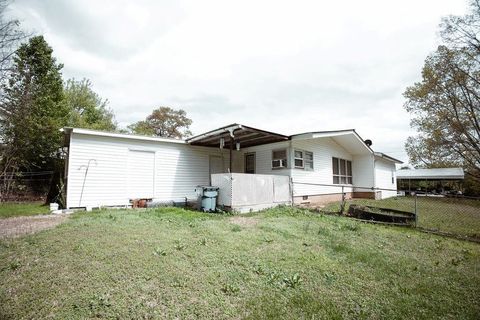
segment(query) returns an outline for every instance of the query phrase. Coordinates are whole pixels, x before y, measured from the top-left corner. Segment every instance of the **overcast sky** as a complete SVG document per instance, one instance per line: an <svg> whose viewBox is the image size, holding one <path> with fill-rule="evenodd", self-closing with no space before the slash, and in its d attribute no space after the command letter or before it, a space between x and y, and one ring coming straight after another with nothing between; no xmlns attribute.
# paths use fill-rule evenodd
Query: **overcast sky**
<svg viewBox="0 0 480 320"><path fill-rule="evenodd" d="M404 111L402 94L406 87L419 80L424 59L439 44L438 25L442 16L464 14L468 8L465 0L458 0L268 1L176 1L14 0L9 13L20 20L23 28L45 36L59 62L64 63L63 78L90 78L96 92L108 100L121 126L143 119L157 106L167 106L185 109L193 122L191 129L196 134L235 122L284 134L353 128L364 138L373 140L373 149L407 161L403 143L412 132L409 126L409 115Z"/></svg>

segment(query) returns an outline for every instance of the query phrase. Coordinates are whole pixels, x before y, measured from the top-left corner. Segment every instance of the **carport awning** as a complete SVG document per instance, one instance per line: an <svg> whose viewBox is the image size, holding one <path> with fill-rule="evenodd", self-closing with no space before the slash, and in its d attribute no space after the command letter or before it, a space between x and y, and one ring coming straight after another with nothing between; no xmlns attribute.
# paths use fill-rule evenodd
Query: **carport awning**
<svg viewBox="0 0 480 320"><path fill-rule="evenodd" d="M203 134L186 139L186 142L192 145L211 147L219 147L221 139L223 138L225 148L230 148L230 143L237 144L239 142L241 147L243 148L265 144L289 140L288 136L283 135L238 124L234 124L207 132ZM235 145L231 146L235 149Z"/></svg>
<svg viewBox="0 0 480 320"><path fill-rule="evenodd" d="M464 180L464 172L462 168L433 168L431 169L402 169L396 171L397 179L408 180Z"/></svg>

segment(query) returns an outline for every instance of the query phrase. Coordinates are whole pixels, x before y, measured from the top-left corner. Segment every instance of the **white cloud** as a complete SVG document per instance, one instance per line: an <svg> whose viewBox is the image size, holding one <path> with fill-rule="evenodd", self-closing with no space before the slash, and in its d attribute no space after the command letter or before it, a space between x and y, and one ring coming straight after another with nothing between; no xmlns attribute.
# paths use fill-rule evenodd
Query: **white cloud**
<svg viewBox="0 0 480 320"><path fill-rule="evenodd" d="M435 49L438 42L437 32L440 18L448 14L463 14L468 6L465 0L343 1L134 1L118 1L16 0L11 6L11 14L20 19L25 27L45 35L59 61L65 64L64 77L91 78L97 93L109 99L120 123L124 125L145 117L155 106L166 105L185 108L193 120L192 130L197 133L235 122L288 134L300 132L347 128L356 128L362 137L372 139L376 150L389 152L394 156L407 161L403 148L404 141L411 132L408 115L402 108L404 101L402 93L406 87L419 80L421 68L426 55Z"/></svg>

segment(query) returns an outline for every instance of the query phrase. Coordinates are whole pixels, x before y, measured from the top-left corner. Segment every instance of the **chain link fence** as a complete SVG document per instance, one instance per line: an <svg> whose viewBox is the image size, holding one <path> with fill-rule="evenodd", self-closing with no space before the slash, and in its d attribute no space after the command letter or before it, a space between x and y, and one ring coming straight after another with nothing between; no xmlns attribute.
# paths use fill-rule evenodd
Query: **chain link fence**
<svg viewBox="0 0 480 320"><path fill-rule="evenodd" d="M457 195L448 195L417 193L408 194L391 189L342 186L336 185L293 182L293 194L296 205L305 206L327 214L340 214L374 222L406 225L420 229L424 231L466 239L480 242L480 198Z"/></svg>

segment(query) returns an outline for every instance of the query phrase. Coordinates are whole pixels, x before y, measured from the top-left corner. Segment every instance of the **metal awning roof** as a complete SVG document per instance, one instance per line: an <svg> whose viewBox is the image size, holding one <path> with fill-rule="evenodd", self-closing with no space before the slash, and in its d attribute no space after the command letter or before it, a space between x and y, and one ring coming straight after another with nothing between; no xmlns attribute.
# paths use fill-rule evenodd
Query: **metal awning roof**
<svg viewBox="0 0 480 320"><path fill-rule="evenodd" d="M464 172L462 168L433 168L431 169L405 169L396 171L397 179L414 180L464 180Z"/></svg>
<svg viewBox="0 0 480 320"><path fill-rule="evenodd" d="M187 144L210 147L219 147L221 138L224 138L224 148L229 148L232 140L234 144L239 142L242 148L277 142L290 140L288 136L283 135L238 124L232 124L186 139Z"/></svg>

